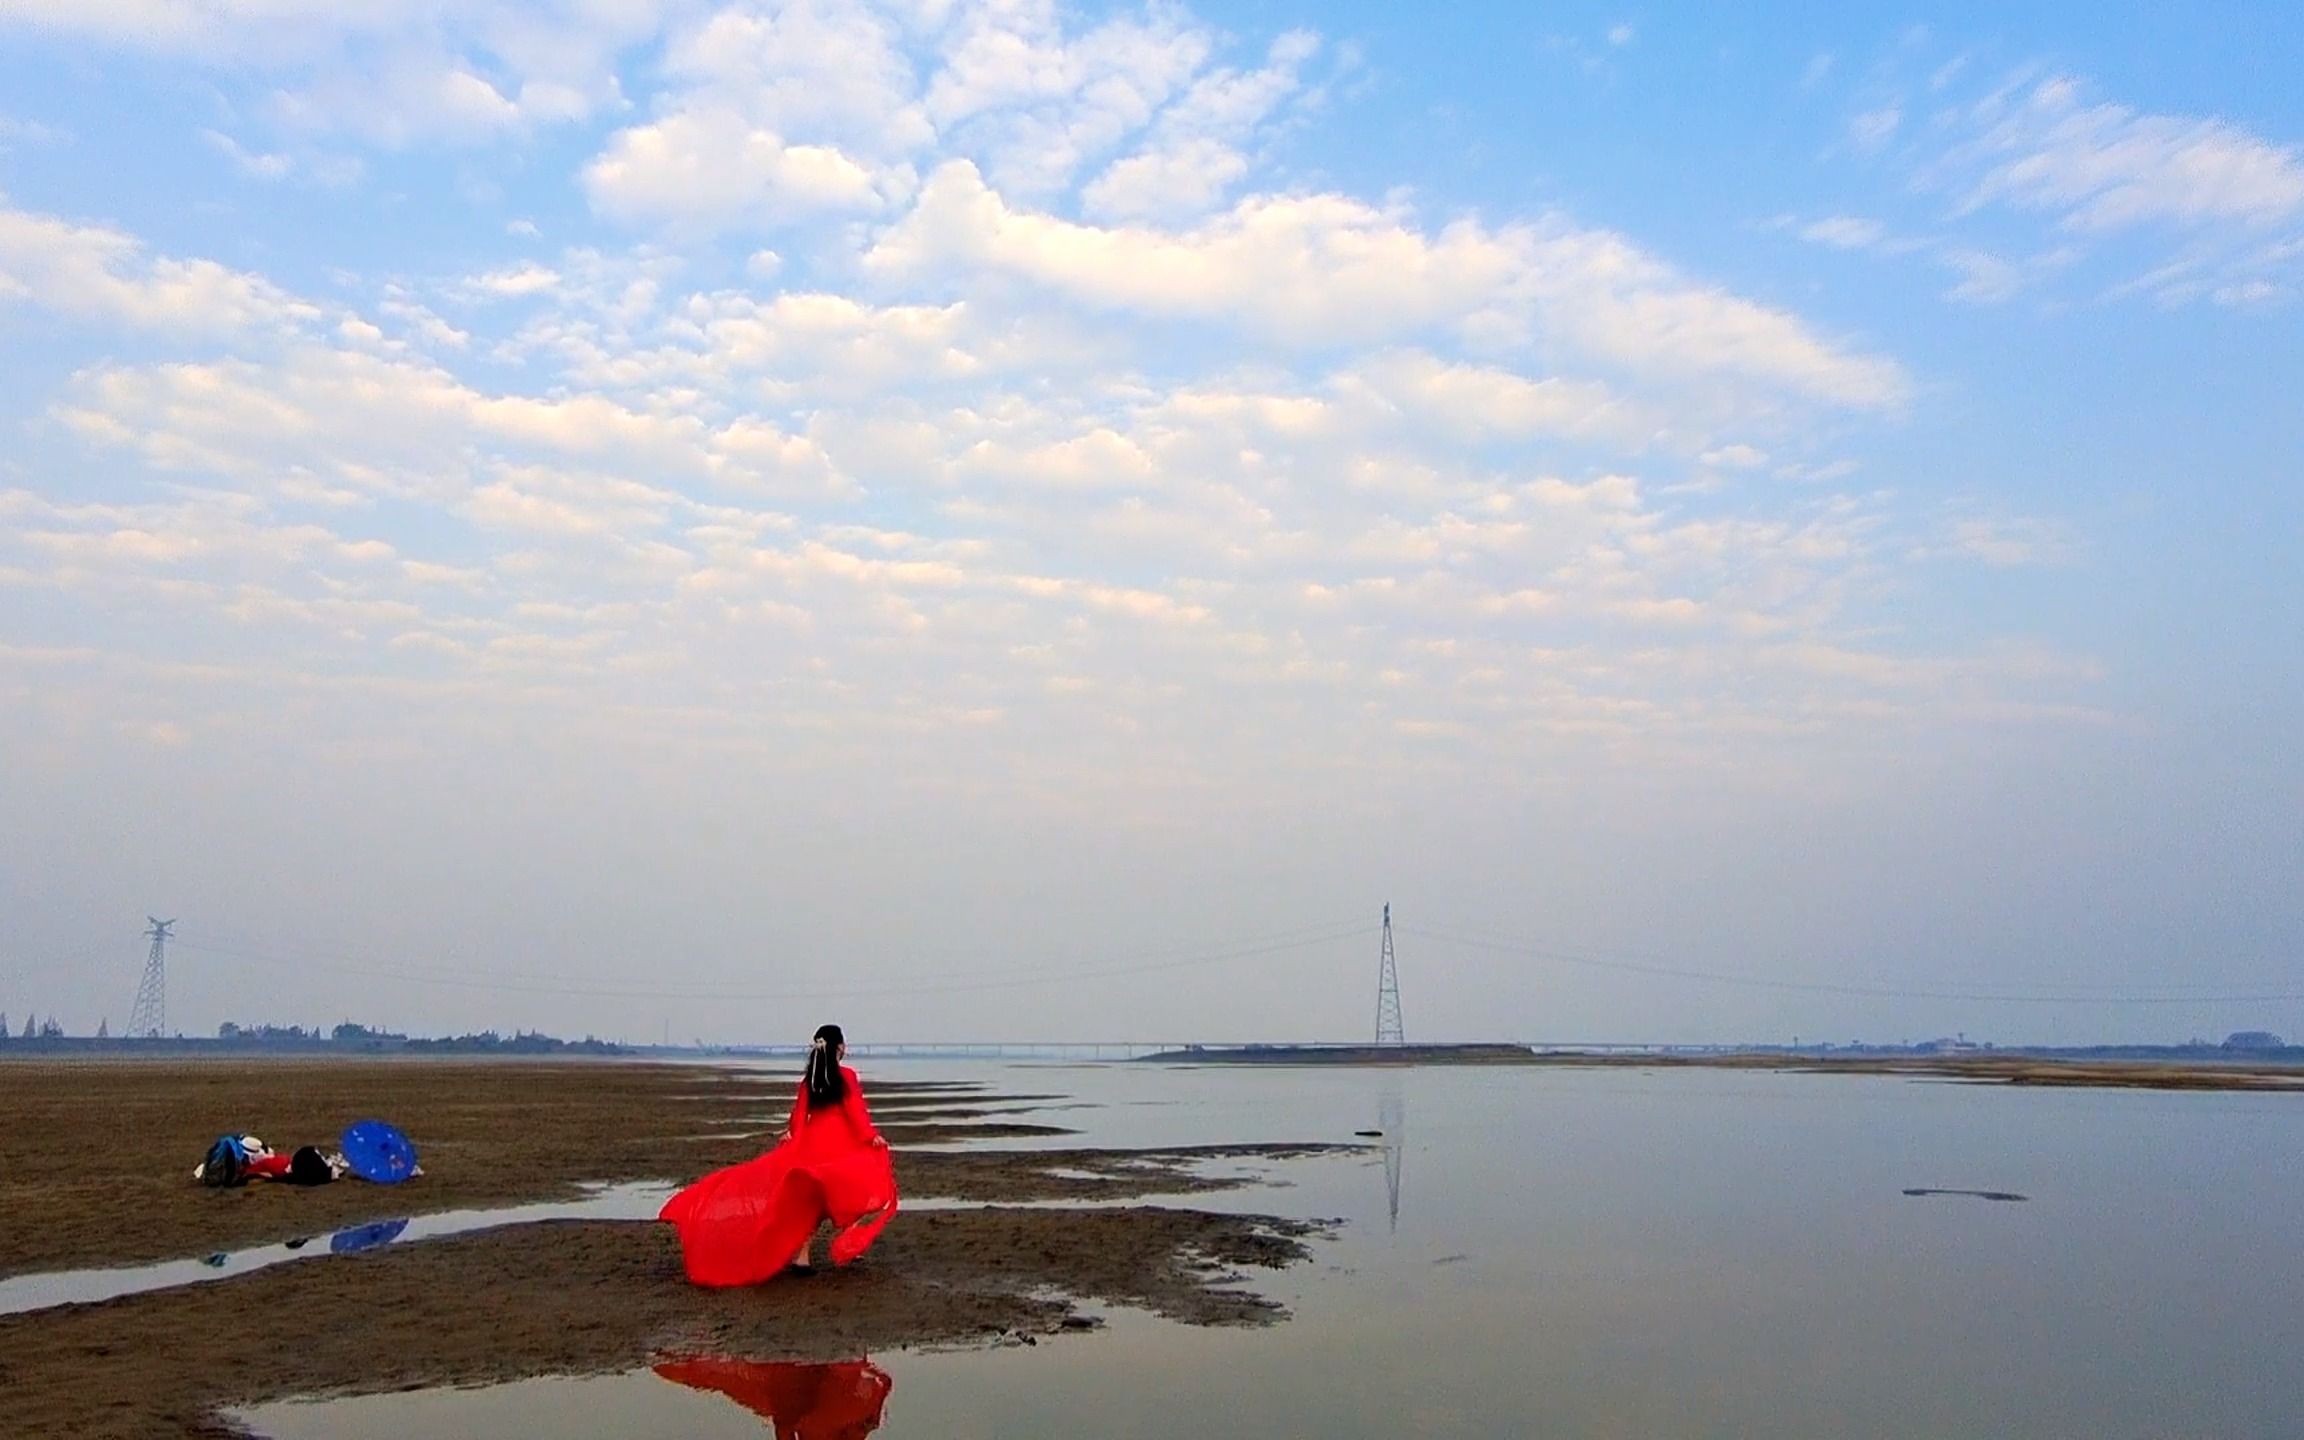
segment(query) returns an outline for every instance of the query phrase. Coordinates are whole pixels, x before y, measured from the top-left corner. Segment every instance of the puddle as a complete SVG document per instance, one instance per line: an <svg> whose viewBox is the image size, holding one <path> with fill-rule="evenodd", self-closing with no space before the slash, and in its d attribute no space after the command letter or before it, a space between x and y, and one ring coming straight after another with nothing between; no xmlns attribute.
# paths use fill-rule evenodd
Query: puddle
<svg viewBox="0 0 2304 1440"><path fill-rule="evenodd" d="M410 1243L504 1225L553 1220L649 1220L672 1192L671 1186L653 1183L591 1187L583 1199L487 1209L458 1210L359 1224L329 1234L302 1237L275 1244L139 1266L38 1273L0 1279L0 1315L94 1302L176 1286L209 1282L288 1262L334 1255L350 1255L392 1244Z"/></svg>
<svg viewBox="0 0 2304 1440"><path fill-rule="evenodd" d="M662 1361L651 1369L657 1378L701 1392L719 1395L768 1422L780 1434L841 1436L864 1434L880 1426L893 1383L887 1373L867 1359L828 1363L741 1360L717 1357L694 1357Z"/></svg>
<svg viewBox="0 0 2304 1440"><path fill-rule="evenodd" d="M613 1376L541 1379L473 1389L344 1400L292 1401L228 1412L231 1420L257 1434L286 1439L372 1440L412 1431L428 1434L454 1428L461 1434L587 1433L605 1418L617 1433L697 1436L863 1437L883 1428L897 1383L886 1368L867 1357L824 1363L703 1356L665 1358L651 1368Z"/></svg>

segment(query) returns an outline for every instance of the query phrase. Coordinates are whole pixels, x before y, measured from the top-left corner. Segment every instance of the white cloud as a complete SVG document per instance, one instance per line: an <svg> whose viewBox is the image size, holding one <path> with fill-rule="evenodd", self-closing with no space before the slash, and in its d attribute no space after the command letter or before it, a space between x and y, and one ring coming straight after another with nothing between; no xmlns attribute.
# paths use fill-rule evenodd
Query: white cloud
<svg viewBox="0 0 2304 1440"><path fill-rule="evenodd" d="M1769 456L1765 452L1749 445L1738 443L1724 446L1705 452L1699 457L1703 463L1716 467L1745 470L1758 468L1767 464Z"/></svg>
<svg viewBox="0 0 2304 1440"><path fill-rule="evenodd" d="M1265 68L1245 73L1221 69L1200 76L1182 96L1162 112L1141 150L1117 160L1082 191L1083 207L1089 215L1109 219L1191 216L1212 206L1249 171L1250 162L1240 148L1301 85L1300 70L1318 51L1318 38L1305 32L1292 32L1273 42Z"/></svg>
<svg viewBox="0 0 2304 1440"><path fill-rule="evenodd" d="M550 268L530 262L490 272L471 278L465 288L478 295L497 298L519 298L546 293L559 288L562 276Z"/></svg>
<svg viewBox="0 0 2304 1440"><path fill-rule="evenodd" d="M2211 292L2211 298L2216 304L2236 308L2266 306L2283 303L2292 298L2295 292L2289 288L2263 279L2256 279L2220 286Z"/></svg>
<svg viewBox="0 0 2304 1440"><path fill-rule="evenodd" d="M294 158L284 153L261 153L248 150L231 137L214 130L203 130L202 139L230 161L238 172L247 178L275 182L288 178L297 168Z"/></svg>
<svg viewBox="0 0 2304 1440"><path fill-rule="evenodd" d="M2013 98L1996 97L1980 108L1981 131L1972 148L1984 171L1966 190L1965 204L1972 208L1993 202L2055 212L2064 226L2077 231L2104 231L2144 224L2192 226L2226 223L2260 226L2304 216L2304 156L2221 120L2143 113L2111 103L2083 104L2078 82L2062 77L2046 80Z"/></svg>
<svg viewBox="0 0 2304 1440"><path fill-rule="evenodd" d="M347 133L391 146L438 140L469 144L536 127L584 119L620 101L617 66L624 52L655 34L662 20L658 7L615 0L477 0L455 5L318 0L288 6L273 0L20 0L0 10L0 26L23 24L100 43L241 69L279 81L274 117L293 130Z"/></svg>
<svg viewBox="0 0 2304 1440"><path fill-rule="evenodd" d="M1947 298L1978 303L1996 303L2013 298L2024 287L2025 277L2022 267L2000 257L1972 249L1955 248L1945 250L1940 257L1943 264L1960 276L1959 283L1947 292Z"/></svg>
<svg viewBox="0 0 2304 1440"><path fill-rule="evenodd" d="M2294 287L2304 266L2304 152L2222 119L2145 112L2115 103L2090 103L2080 81L2022 70L1977 100L1940 109L1904 150L1916 188L1951 199L1944 233L1930 239L1872 238L1834 218L1809 227L1808 238L1886 253L1920 253L1958 277L1945 298L1968 303L2001 303L2068 272L2105 300L2141 295L2170 306ZM2022 216L2040 216L2045 228L2012 254L2010 225ZM1957 65L1939 68L1931 88L1952 86L1963 72ZM2130 273L2105 276L2114 264Z"/></svg>
<svg viewBox="0 0 2304 1440"><path fill-rule="evenodd" d="M63 314L160 331L220 334L259 328L290 328L319 318L320 311L263 279L207 260L147 256L139 242L123 232L8 207L0 195L0 303L28 304Z"/></svg>
<svg viewBox="0 0 2304 1440"><path fill-rule="evenodd" d="M1799 232L1801 239L1835 248L1853 250L1869 249L1880 244L1886 236L1885 227L1877 221L1861 217L1831 216L1804 226Z"/></svg>
<svg viewBox="0 0 2304 1440"><path fill-rule="evenodd" d="M952 270L1014 273L1089 306L1244 323L1281 341L1314 345L1395 338L1437 328L1533 326L1613 364L1654 372L1733 375L1847 405L1874 407L1899 403L1907 384L1894 363L1846 352L1816 337L1787 313L1692 284L1615 234L1552 223L1492 230L1467 220L1428 234L1400 215L1337 194L1253 198L1190 230L1095 226L1013 208L967 162L954 162L933 174L912 211L879 239L865 258L866 269L890 279L914 279Z"/></svg>
<svg viewBox="0 0 2304 1440"><path fill-rule="evenodd" d="M0 154L12 148L55 146L68 143L72 137L69 132L59 127L40 122L0 115Z"/></svg>
<svg viewBox="0 0 2304 1440"><path fill-rule="evenodd" d="M704 224L775 223L819 213L870 211L884 204L883 186L890 183L832 145L792 144L730 111L688 111L620 132L584 172L584 188L596 210L623 220L673 220Z"/></svg>
<svg viewBox="0 0 2304 1440"><path fill-rule="evenodd" d="M548 683L601 698L635 675L683 699L635 701L633 713L746 731L762 712L824 733L1045 724L1055 695L1073 724L1157 726L1196 696L1260 723L1367 674L1393 674L1420 709L1372 715L1372 735L1409 727L1444 749L1516 745L1534 735L1650 736L1675 713L1691 728L1718 693L1678 701L1626 654L1625 639L1728 669L1749 646L1806 640L1852 653L1880 515L1823 493L1693 500L1671 486L1693 471L1765 470L1820 407L1891 409L1911 388L1897 364L1820 335L1789 310L1703 283L1622 236L1562 218L1423 221L1405 206L1331 193L1250 194L1260 149L1300 99L1317 40L1292 34L1237 69L1180 13L1087 27L1026 8L929 17L812 0L773 9L725 4L672 32L662 92L610 134L583 173L595 208L665 230L624 254L577 248L452 278L380 284L374 306L283 352L91 366L52 409L70 440L181 493L229 494L285 515L393 516L391 546L227 542L211 516L53 518L0 559L9 581L163 595L250 636L325 636L348 671L486 685ZM468 64L466 130L515 133L583 100L533 91L505 64ZM790 225L769 250L691 246L696 230ZM93 232L116 279L151 267L128 238ZM1537 647L1593 646L1573 675L1527 661ZM447 122L395 131L383 114L358 123L395 144L450 133ZM1209 354L1143 317L1224 331ZM1085 222L1052 194L1079 179Z"/></svg>
<svg viewBox="0 0 2304 1440"><path fill-rule="evenodd" d="M1951 521L1938 541L1917 552L1923 558L1952 558L1969 560L1999 569L2056 564L2070 559L2077 547L2069 527L2060 521L2034 517L1966 518Z"/></svg>
<svg viewBox="0 0 2304 1440"><path fill-rule="evenodd" d="M1405 416L1412 422L1430 424L1452 438L1470 443L1491 437L1604 436L1629 448L1639 446L1646 428L1635 408L1601 384L1551 377L1534 380L1494 368L1448 363L1423 352L1395 352L1376 357L1330 382L1343 401Z"/></svg>
<svg viewBox="0 0 2304 1440"><path fill-rule="evenodd" d="M1903 116L1900 107L1886 106L1857 114L1849 123L1848 131L1851 142L1860 153L1878 152L1893 138L1902 124Z"/></svg>
<svg viewBox="0 0 2304 1440"><path fill-rule="evenodd" d="M551 458L753 491L832 497L850 490L812 443L756 416L714 424L688 414L653 414L592 393L546 397L482 392L435 365L317 348L295 354L274 367L239 361L143 368L101 367L83 374L63 417L93 439L132 446L158 469L209 473L263 489L298 479L308 487L442 502L485 484L487 466Z"/></svg>
<svg viewBox="0 0 2304 1440"><path fill-rule="evenodd" d="M839 148L873 162L891 162L932 143L937 134L920 105L918 79L901 18L856 0L805 0L776 6L727 4L676 30L667 45L665 68L674 85L667 97L667 117L691 110L731 110L752 126Z"/></svg>
<svg viewBox="0 0 2304 1440"><path fill-rule="evenodd" d="M1082 193L1087 213L1110 218L1191 215L1214 204L1249 171L1248 159L1231 145L1209 136L1180 137L1115 162Z"/></svg>
<svg viewBox="0 0 2304 1440"><path fill-rule="evenodd" d="M1128 135L1142 129L1203 65L1214 48L1214 36L1188 22L1182 12L1152 10L1142 19L1120 14L1077 34L1066 34L1065 13L1053 4L971 6L963 10L943 42L943 65L927 85L923 101L927 116L962 152L979 158L998 186L1023 196L1048 196L1068 184L1083 164L1107 154Z"/></svg>

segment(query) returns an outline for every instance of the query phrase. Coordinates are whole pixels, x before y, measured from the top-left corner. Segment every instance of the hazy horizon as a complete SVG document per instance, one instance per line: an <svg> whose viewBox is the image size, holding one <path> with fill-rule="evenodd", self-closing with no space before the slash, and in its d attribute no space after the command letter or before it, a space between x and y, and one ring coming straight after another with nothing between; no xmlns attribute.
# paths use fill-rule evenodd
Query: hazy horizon
<svg viewBox="0 0 2304 1440"><path fill-rule="evenodd" d="M1074 5L1048 0L472 0L468 3L18 0L0 28L0 1011L122 1030L144 961L143 916L175 917L170 1027L202 1035L224 1020L765 1042L836 1018L861 1039L1352 1040L1372 1026L1379 908L1393 904L1411 1039L2171 1041L2304 1025L2304 99L2267 55L2304 53L2304 11L2265 5L2244 28L2152 7L1831 7L1740 19L1620 6Z"/></svg>

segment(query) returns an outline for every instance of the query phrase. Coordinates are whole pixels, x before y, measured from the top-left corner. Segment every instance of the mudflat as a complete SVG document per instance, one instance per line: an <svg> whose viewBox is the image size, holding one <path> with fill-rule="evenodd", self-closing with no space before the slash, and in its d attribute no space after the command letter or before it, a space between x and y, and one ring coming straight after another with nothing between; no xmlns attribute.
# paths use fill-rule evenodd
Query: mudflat
<svg viewBox="0 0 2304 1440"><path fill-rule="evenodd" d="M409 1215L576 1198L585 1182L685 1181L769 1149L786 1124L796 1078L779 1073L608 1060L521 1062L399 1059L0 1062L0 1275L184 1258ZM994 1201L1123 1198L1206 1187L1188 1168L1206 1153L1279 1153L1269 1147L1125 1156L1103 1151L912 1151L909 1146L1062 1132L999 1117L1003 1099L960 1086L878 1083L864 1077L875 1118L897 1151L899 1184L907 1197ZM402 1126L418 1145L424 1176L389 1188L351 1180L309 1190L263 1183L233 1190L205 1190L190 1179L209 1142L222 1132L254 1133L276 1147L331 1144L347 1123L373 1115Z"/></svg>
<svg viewBox="0 0 2304 1440"><path fill-rule="evenodd" d="M833 1359L929 1344L999 1344L1094 1326L1073 1304L1083 1298L1135 1306L1193 1324L1256 1324L1279 1317L1271 1302L1223 1283L1245 1267L1277 1267L1303 1258L1310 1227L1294 1222L1140 1206L1086 1210L986 1208L905 1215L857 1266L745 1289L708 1291L686 1283L669 1227L629 1222L542 1222L283 1266L214 1282L0 1319L0 1386L9 1434L117 1436L132 1440L235 1434L222 1410L276 1399L488 1383L536 1375L611 1373L690 1353L747 1358Z"/></svg>
<svg viewBox="0 0 2304 1440"><path fill-rule="evenodd" d="M1301 1221L1148 1205L1044 1206L1200 1191L1238 1183L1197 1173L1201 1159L1305 1154L1332 1146L1214 1146L1148 1151L985 1148L1001 1136L1052 1131L999 1118L1007 1098L956 1086L877 1084L865 1077L874 1115L894 1146L906 1199L978 1202L965 1208L904 1213L860 1265L742 1290L706 1291L686 1282L670 1227L638 1222L539 1221L310 1260L94 1303L0 1316L0 1380L7 1425L28 1434L170 1437L236 1434L228 1410L274 1399L625 1370L678 1354L814 1359L927 1344L1012 1343L1094 1326L1076 1307L1089 1300L1134 1306L1194 1324L1258 1324L1281 1318L1279 1307L1238 1284L1248 1270L1297 1263L1321 1228ZM782 1130L795 1081L780 1074L614 1061L502 1062L391 1060L0 1063L0 1275L177 1259L408 1215L578 1197L587 1181L684 1180L764 1150ZM350 1119L391 1118L417 1140L426 1174L401 1186L201 1188L189 1175L208 1141L226 1130L257 1133L276 1146L326 1142ZM935 1152L906 1148L928 1140L980 1142Z"/></svg>

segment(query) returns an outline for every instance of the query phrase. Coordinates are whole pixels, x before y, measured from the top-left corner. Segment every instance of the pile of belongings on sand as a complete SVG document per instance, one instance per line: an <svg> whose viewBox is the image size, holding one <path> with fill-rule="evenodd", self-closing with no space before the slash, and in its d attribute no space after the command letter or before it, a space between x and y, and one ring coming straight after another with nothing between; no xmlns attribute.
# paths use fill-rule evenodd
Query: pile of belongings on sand
<svg viewBox="0 0 2304 1440"><path fill-rule="evenodd" d="M328 1184L348 1176L391 1185L423 1174L414 1147L400 1131L383 1121L365 1120L346 1128L336 1151L325 1153L310 1144L282 1154L251 1134L227 1134L217 1138L192 1174L195 1181L212 1188L232 1188L259 1180L306 1187Z"/></svg>

